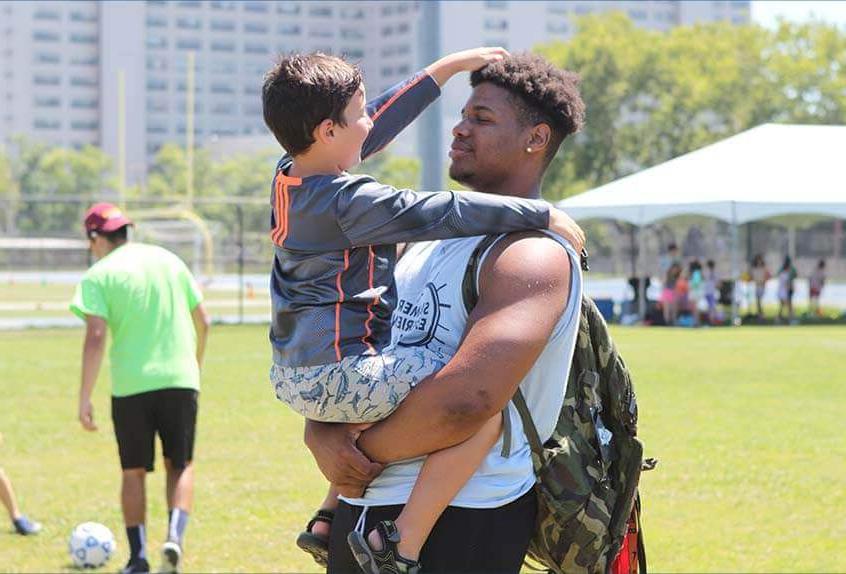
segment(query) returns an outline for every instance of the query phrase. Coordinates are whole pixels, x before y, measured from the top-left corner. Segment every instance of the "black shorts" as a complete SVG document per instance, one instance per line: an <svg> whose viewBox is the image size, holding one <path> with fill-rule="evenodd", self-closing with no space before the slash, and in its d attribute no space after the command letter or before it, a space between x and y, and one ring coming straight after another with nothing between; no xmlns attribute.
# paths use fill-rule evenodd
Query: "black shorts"
<svg viewBox="0 0 846 574"><path fill-rule="evenodd" d="M534 488L520 498L502 507L489 509L476 509L448 507L438 520L421 551L420 562L425 572L519 574L531 537L534 533L537 513L537 503ZM363 508L340 502L330 532L328 574L359 574L360 570L347 544L347 536L355 527ZM382 520L395 520L404 506L397 505L368 508L365 523L365 533Z"/></svg>
<svg viewBox="0 0 846 574"><path fill-rule="evenodd" d="M174 468L182 469L192 461L198 405L198 391L191 389L163 389L122 397L112 397L112 417L122 469L144 468L149 472L154 470L155 448L155 434L160 436L164 458L168 458Z"/></svg>

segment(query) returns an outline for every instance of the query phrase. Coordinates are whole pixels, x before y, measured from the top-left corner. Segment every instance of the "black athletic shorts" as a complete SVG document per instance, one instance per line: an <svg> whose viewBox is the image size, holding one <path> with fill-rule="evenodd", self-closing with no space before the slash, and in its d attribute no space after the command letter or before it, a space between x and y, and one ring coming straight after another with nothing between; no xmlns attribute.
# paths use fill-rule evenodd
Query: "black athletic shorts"
<svg viewBox="0 0 846 574"><path fill-rule="evenodd" d="M163 389L122 397L112 397L112 417L122 469L144 468L149 472L154 470L155 448L155 435L159 434L164 457L170 460L174 468L181 469L192 461L198 405L198 391L191 389Z"/></svg>
<svg viewBox="0 0 846 574"><path fill-rule="evenodd" d="M440 517L422 549L420 562L424 572L461 574L478 573L516 574L520 571L531 537L534 532L537 513L536 495L533 489L520 498L502 507L490 509L475 509L448 507ZM363 508L340 502L330 532L329 559L328 574L359 574L360 570L347 544L347 536L354 528ZM395 520L404 506L368 507L365 522L365 532L369 532L380 520Z"/></svg>

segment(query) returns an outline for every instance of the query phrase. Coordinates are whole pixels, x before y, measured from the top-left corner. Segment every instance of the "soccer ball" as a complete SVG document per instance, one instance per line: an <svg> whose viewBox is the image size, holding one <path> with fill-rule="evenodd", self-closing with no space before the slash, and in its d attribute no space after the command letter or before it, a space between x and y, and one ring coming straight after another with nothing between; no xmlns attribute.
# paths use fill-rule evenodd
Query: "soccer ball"
<svg viewBox="0 0 846 574"><path fill-rule="evenodd" d="M85 522L75 527L71 534L68 546L70 555L75 566L79 568L97 568L102 566L109 560L115 549L115 540L111 531L104 525L93 522Z"/></svg>

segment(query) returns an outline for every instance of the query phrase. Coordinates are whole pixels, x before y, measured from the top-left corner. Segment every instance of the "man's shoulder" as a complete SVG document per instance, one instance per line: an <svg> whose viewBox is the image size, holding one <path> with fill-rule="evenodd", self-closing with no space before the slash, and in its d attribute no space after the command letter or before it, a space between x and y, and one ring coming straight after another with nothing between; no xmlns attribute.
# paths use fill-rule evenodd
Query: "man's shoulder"
<svg viewBox="0 0 846 574"><path fill-rule="evenodd" d="M501 274L510 275L515 273L527 280L559 276L564 272L569 272L571 268L572 248L563 240L541 231L527 231L506 234L495 242L486 256L481 269L481 274L496 276Z"/></svg>

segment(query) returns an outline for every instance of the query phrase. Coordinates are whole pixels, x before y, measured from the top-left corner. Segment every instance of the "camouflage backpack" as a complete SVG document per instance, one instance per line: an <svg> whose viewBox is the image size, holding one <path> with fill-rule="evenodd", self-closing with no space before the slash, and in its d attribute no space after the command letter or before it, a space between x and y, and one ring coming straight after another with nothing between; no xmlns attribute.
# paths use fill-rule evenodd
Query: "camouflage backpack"
<svg viewBox="0 0 846 574"><path fill-rule="evenodd" d="M643 460L643 445L636 437L638 412L630 375L611 338L605 321L593 301L584 296L581 303L579 332L562 408L553 436L542 445L519 387L512 400L523 422L524 431L531 447L538 503L537 527L527 552L527 564L536 563L546 570L559 574L610 572L612 565L618 571L646 573L645 551L639 522L640 502L637 488L642 468L648 469L654 467L655 460ZM477 301L476 272L482 255L496 239L489 236L479 244L470 259L463 285L465 304L469 312ZM625 544L628 556L614 562Z"/></svg>

